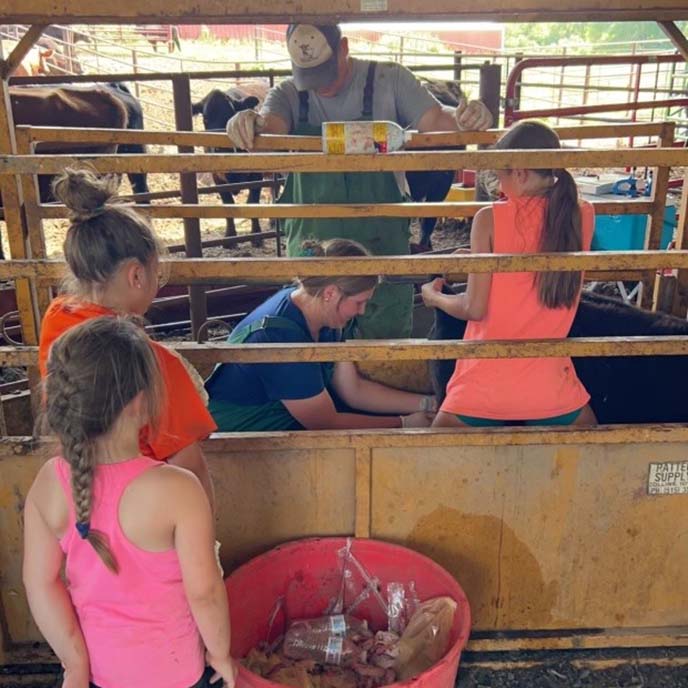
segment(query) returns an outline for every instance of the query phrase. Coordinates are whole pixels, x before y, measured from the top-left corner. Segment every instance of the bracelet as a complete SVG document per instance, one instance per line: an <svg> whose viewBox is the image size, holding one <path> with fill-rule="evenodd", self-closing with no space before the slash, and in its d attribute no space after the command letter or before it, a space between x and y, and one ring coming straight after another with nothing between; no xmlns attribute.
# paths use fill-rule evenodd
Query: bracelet
<svg viewBox="0 0 688 688"><path fill-rule="evenodd" d="M437 403L436 398L432 395L427 395L422 397L419 406L419 410L428 413L433 413L437 411Z"/></svg>

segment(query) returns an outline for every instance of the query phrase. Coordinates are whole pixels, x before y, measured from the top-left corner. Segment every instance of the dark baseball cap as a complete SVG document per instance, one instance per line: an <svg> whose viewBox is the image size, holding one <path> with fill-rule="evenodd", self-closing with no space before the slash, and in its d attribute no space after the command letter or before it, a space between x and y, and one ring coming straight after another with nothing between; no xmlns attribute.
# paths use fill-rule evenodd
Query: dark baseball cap
<svg viewBox="0 0 688 688"><path fill-rule="evenodd" d="M341 40L341 31L338 25L290 24L286 36L288 50L292 64L292 71L295 84L298 90L315 90L325 87L334 82L337 76L337 55L339 44Z"/></svg>

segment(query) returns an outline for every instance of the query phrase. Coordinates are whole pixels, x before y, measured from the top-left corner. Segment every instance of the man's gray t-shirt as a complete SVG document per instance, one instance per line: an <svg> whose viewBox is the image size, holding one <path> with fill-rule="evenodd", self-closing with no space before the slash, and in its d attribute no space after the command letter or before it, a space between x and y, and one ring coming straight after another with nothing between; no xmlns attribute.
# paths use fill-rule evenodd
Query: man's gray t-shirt
<svg viewBox="0 0 688 688"><path fill-rule="evenodd" d="M375 74L373 94L373 119L393 121L403 127L415 127L418 121L427 110L439 103L408 69L396 63L378 62ZM363 96L370 61L352 58L353 74L350 82L341 92L332 97L323 97L309 90L309 124L318 126L327 121L348 121L360 119L363 109ZM262 106L262 112L278 115L289 125L291 133L296 129L299 116L299 101L298 92L292 78L287 78L270 90Z"/></svg>

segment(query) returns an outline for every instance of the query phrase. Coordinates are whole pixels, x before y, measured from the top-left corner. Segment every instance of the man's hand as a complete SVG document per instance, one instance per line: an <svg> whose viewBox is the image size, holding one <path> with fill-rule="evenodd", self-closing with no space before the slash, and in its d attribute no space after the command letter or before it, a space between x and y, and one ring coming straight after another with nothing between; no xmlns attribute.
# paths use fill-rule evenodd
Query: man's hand
<svg viewBox="0 0 688 688"><path fill-rule="evenodd" d="M480 131L488 129L493 123L493 119L491 113L482 101L478 100L474 100L468 101L463 97L455 109L455 117L458 128L462 131Z"/></svg>
<svg viewBox="0 0 688 688"><path fill-rule="evenodd" d="M265 120L260 114L253 110L242 110L229 119L226 126L226 132L235 147L246 150L252 150L254 142L255 134L261 131L265 125Z"/></svg>

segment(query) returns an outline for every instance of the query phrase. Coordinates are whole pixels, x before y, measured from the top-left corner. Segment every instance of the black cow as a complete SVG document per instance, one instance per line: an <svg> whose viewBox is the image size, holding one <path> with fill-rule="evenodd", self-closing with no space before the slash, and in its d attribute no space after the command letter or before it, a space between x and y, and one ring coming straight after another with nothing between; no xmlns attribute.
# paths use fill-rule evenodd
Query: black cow
<svg viewBox="0 0 688 688"><path fill-rule="evenodd" d="M579 378L591 396L590 403L599 423L643 423L688 422L688 408L684 388L685 381L688 377L688 355L670 356L633 356L572 358ZM584 292L568 337L643 336L655 336L688 335L688 321L665 314L648 312L613 298L590 292ZM467 323L454 318L437 309L431 339L462 339ZM431 362L431 376L438 401L444 398L446 386L454 370L454 360Z"/></svg>
<svg viewBox="0 0 688 688"><path fill-rule="evenodd" d="M447 196L456 175L453 170L442 170L434 172L407 172L406 176L412 200L418 203L425 201L429 203L441 203ZM455 108L464 95L457 81L443 81L425 78L422 82L431 94L444 105ZM423 251L432 249L432 234L437 224L437 217L423 217L420 224L420 247ZM476 191L476 200L485 201L489 198L485 191L478 187ZM465 150L466 146L447 146L441 150Z"/></svg>
<svg viewBox="0 0 688 688"><path fill-rule="evenodd" d="M124 105L128 115L127 126L126 128L132 130L144 130L144 125L143 111L140 101L132 94L127 85L121 82L110 82L104 86ZM144 173L131 173L127 175L134 193L149 193L149 188L147 182L147 175ZM146 152L146 147L142 144L120 144L117 148L117 152L123 154L142 154ZM148 203L148 201L140 201L144 203Z"/></svg>
<svg viewBox="0 0 688 688"><path fill-rule="evenodd" d="M446 197L455 178L455 173L452 169L448 171L409 171L405 173L411 197L414 202L442 202ZM423 83L428 90L433 95L444 105L455 108L463 95L457 82L428 79L424 79ZM421 218L421 227L420 248L427 250L432 249L431 236L437 222L437 217ZM458 151L466 147L457 147Z"/></svg>
<svg viewBox="0 0 688 688"><path fill-rule="evenodd" d="M256 95L248 95L239 88L231 88L225 91L213 89L201 100L192 105L193 115L202 114L205 130L210 131L225 131L226 125L230 118L240 111L254 108L261 102ZM261 181L262 173L228 172L226 173L213 173L213 179L217 185ZM249 189L248 202L254 204L260 201L261 187L254 187ZM234 192L224 190L219 192L223 203L234 204ZM236 236L236 230L233 218L227 218L226 236ZM258 218L251 218L252 233L261 233L261 227ZM215 148L216 152L230 152L235 149ZM253 246L263 243L254 239Z"/></svg>

